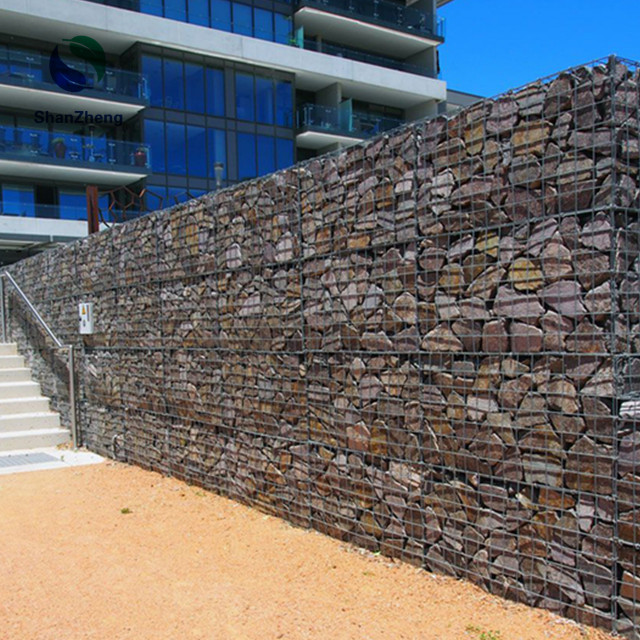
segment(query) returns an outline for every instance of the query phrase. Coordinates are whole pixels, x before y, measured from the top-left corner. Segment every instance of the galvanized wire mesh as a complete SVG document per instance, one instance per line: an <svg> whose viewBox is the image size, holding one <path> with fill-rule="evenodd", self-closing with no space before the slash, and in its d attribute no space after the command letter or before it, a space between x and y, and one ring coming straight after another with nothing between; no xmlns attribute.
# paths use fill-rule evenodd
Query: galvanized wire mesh
<svg viewBox="0 0 640 640"><path fill-rule="evenodd" d="M80 300L96 304L97 334L85 340L80 364L83 439L92 449L211 488L304 525L440 572L470 579L488 590L610 630L638 637L640 575L638 526L640 375L639 73L637 63L613 58L573 69L475 105L454 117L419 122L369 142L150 216L15 266L12 273L65 341L77 341L75 303ZM12 330L26 348L29 342L22 319L15 315Z"/></svg>

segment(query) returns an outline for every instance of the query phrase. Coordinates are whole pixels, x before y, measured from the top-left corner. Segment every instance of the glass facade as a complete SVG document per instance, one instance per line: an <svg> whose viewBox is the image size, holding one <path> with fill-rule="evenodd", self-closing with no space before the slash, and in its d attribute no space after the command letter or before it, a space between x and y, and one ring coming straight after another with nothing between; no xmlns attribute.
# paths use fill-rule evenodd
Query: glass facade
<svg viewBox="0 0 640 640"><path fill-rule="evenodd" d="M141 134L145 143L153 150L151 157L153 174L147 179L147 187L172 202L217 188L215 166L220 162L223 166L222 179L225 184L256 177L293 164L294 160L294 86L290 75L213 59L144 47L140 54L140 65L142 72L156 74L149 84L151 105L141 116ZM216 6L235 15L234 3L215 2ZM243 13L246 18L255 13Z"/></svg>

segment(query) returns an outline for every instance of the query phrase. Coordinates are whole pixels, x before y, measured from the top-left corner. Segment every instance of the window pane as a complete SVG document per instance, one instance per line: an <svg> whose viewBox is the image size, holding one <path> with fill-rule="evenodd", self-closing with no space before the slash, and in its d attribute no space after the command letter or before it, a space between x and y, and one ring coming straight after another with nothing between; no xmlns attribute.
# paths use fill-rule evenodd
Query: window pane
<svg viewBox="0 0 640 640"><path fill-rule="evenodd" d="M144 125L144 142L149 145L151 150L150 154L152 170L158 173L163 173L166 171L165 156L164 122L153 120L145 120Z"/></svg>
<svg viewBox="0 0 640 640"><path fill-rule="evenodd" d="M257 77L256 80L256 97L257 119L260 123L272 124L274 121L274 98L273 81L270 79Z"/></svg>
<svg viewBox="0 0 640 640"><path fill-rule="evenodd" d="M276 166L275 157L275 140L273 137L260 135L258 138L258 175L261 176L275 171Z"/></svg>
<svg viewBox="0 0 640 640"><path fill-rule="evenodd" d="M162 0L140 0L140 11L147 14L161 16L163 15L162 4Z"/></svg>
<svg viewBox="0 0 640 640"><path fill-rule="evenodd" d="M244 35L252 36L252 9L250 6L235 2L233 4L233 32Z"/></svg>
<svg viewBox="0 0 640 640"><path fill-rule="evenodd" d="M164 60L165 82L165 107L182 110L184 109L184 91L182 62L171 60Z"/></svg>
<svg viewBox="0 0 640 640"><path fill-rule="evenodd" d="M207 173L207 169L206 165L207 161L205 129L203 127L191 126L187 126L188 167L188 174L191 176L206 177Z"/></svg>
<svg viewBox="0 0 640 640"><path fill-rule="evenodd" d="M188 0L188 20L190 23L205 26L209 26L209 13L208 0Z"/></svg>
<svg viewBox="0 0 640 640"><path fill-rule="evenodd" d="M227 172L226 145L226 133L224 130L214 129L208 129L208 145L209 149L208 166L209 177L215 180L215 164L220 161L223 165L223 171L222 178L226 180Z"/></svg>
<svg viewBox="0 0 640 640"><path fill-rule="evenodd" d="M24 185L2 184L2 212L5 214L17 215L25 217L35 217L34 193L33 188Z"/></svg>
<svg viewBox="0 0 640 640"><path fill-rule="evenodd" d="M199 65L186 63L185 66L186 96L187 110L200 113L204 112L204 69Z"/></svg>
<svg viewBox="0 0 640 640"><path fill-rule="evenodd" d="M274 40L273 19L273 13L264 9L254 8L255 32L255 37L266 40L272 41Z"/></svg>
<svg viewBox="0 0 640 640"><path fill-rule="evenodd" d="M151 106L162 106L163 102L162 64L161 59L144 55L142 58L142 72L145 78L146 84Z"/></svg>
<svg viewBox="0 0 640 640"><path fill-rule="evenodd" d="M289 167L294 164L294 157L293 140L278 138L276 143L277 153L277 168L280 169Z"/></svg>
<svg viewBox="0 0 640 640"><path fill-rule="evenodd" d="M236 118L244 120L254 120L255 116L254 109L254 95L253 76L244 74L236 73Z"/></svg>
<svg viewBox="0 0 640 640"><path fill-rule="evenodd" d="M164 0L165 10L165 17L176 20L182 21L186 21L186 0Z"/></svg>
<svg viewBox="0 0 640 640"><path fill-rule="evenodd" d="M292 23L289 17L282 14L277 13L274 15L275 23L275 40L280 43L289 44L292 34Z"/></svg>
<svg viewBox="0 0 640 640"><path fill-rule="evenodd" d="M237 133L238 176L240 179L252 178L256 176L256 159L255 138L254 134Z"/></svg>
<svg viewBox="0 0 640 640"><path fill-rule="evenodd" d="M277 122L278 126L293 127L293 107L292 86L290 82L280 81L277 84L276 104L277 112Z"/></svg>
<svg viewBox="0 0 640 640"><path fill-rule="evenodd" d="M230 0L210 0L211 6L211 27L217 29L227 31L231 31L231 7Z"/></svg>
<svg viewBox="0 0 640 640"><path fill-rule="evenodd" d="M167 141L167 147L170 151L167 158L167 172L173 174L186 175L185 140L185 129L184 125L173 123L166 123Z"/></svg>
<svg viewBox="0 0 640 640"><path fill-rule="evenodd" d="M59 219L78 220L86 219L87 214L86 193L79 191L73 191L59 190Z"/></svg>
<svg viewBox="0 0 640 640"><path fill-rule="evenodd" d="M222 70L208 68L206 72L207 82L207 112L212 115L220 116L224 116L225 112L225 102L224 79L224 75Z"/></svg>

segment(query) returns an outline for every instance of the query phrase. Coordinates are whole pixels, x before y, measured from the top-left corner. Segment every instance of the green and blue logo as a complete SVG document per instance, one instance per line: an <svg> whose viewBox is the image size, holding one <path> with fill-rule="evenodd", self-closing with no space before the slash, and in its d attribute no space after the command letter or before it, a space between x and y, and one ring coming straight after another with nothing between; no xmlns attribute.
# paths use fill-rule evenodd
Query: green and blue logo
<svg viewBox="0 0 640 640"><path fill-rule="evenodd" d="M67 91L76 93L94 87L93 79L65 63L59 53L58 44L50 55L49 67L51 75L58 86ZM95 72L97 82L101 81L105 74L106 60L106 55L101 45L91 37L79 35L71 39L64 39L63 42L69 42L69 48L72 55L79 59L84 61L92 66Z"/></svg>

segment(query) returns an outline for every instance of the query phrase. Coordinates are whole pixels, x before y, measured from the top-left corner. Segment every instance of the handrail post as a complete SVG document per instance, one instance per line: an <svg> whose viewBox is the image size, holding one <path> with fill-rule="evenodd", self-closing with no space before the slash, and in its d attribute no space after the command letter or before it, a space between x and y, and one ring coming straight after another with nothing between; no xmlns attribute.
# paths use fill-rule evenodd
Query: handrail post
<svg viewBox="0 0 640 640"><path fill-rule="evenodd" d="M68 348L69 387L69 391L71 430L73 450L77 450L78 446L77 424L76 405L75 372L75 367L74 346L69 343Z"/></svg>
<svg viewBox="0 0 640 640"><path fill-rule="evenodd" d="M8 342L7 331L7 327L6 308L5 303L4 280L4 274L0 274L0 311L1 319L2 341L4 343Z"/></svg>

